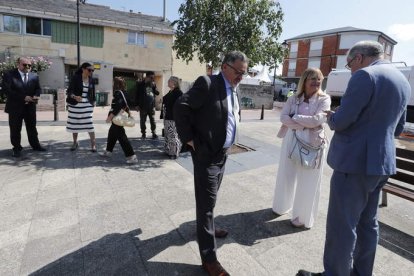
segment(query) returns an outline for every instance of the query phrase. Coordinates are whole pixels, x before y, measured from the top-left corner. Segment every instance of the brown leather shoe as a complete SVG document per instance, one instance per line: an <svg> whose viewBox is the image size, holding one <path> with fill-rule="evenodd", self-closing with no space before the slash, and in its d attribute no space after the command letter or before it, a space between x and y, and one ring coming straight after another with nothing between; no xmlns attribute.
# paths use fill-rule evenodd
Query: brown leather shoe
<svg viewBox="0 0 414 276"><path fill-rule="evenodd" d="M210 263L206 262L203 262L202 265L203 269L207 272L209 276L230 276L230 274L222 267L220 263L216 260L216 261Z"/></svg>
<svg viewBox="0 0 414 276"><path fill-rule="evenodd" d="M216 228L215 231L215 237L218 238L224 238L228 235L228 231L224 230L225 229Z"/></svg>

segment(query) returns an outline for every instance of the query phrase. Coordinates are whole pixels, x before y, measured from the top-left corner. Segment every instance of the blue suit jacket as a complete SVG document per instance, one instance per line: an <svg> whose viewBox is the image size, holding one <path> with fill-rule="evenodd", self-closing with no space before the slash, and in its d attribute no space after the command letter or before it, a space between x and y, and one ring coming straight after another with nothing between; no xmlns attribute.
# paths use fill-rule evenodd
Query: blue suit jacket
<svg viewBox="0 0 414 276"><path fill-rule="evenodd" d="M411 91L409 83L402 73L387 61L380 60L353 73L338 110L332 115L328 121L330 128L335 131L330 147L327 159L328 164L335 170L346 173L373 175L390 175L396 173L394 134L399 134L396 130L398 124L400 132L405 122L405 113Z"/></svg>

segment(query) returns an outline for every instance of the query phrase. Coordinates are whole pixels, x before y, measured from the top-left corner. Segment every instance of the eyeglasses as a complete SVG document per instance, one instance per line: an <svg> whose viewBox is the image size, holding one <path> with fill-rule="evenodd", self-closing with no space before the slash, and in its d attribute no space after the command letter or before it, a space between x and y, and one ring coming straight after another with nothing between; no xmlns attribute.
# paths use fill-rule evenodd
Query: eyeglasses
<svg viewBox="0 0 414 276"><path fill-rule="evenodd" d="M352 62L353 62L356 57L355 55L345 66L345 67L347 70L351 70L351 66L350 68Z"/></svg>
<svg viewBox="0 0 414 276"><path fill-rule="evenodd" d="M353 61L354 61L357 56L356 54L345 66L346 69L351 70L351 65ZM360 54L361 56L361 60L363 60L364 56L365 55Z"/></svg>
<svg viewBox="0 0 414 276"><path fill-rule="evenodd" d="M239 71L239 70L235 68L231 65L228 63L226 63L227 65L235 71L236 75L243 76L247 76L248 73L247 72Z"/></svg>
<svg viewBox="0 0 414 276"><path fill-rule="evenodd" d="M23 67L25 67L29 68L33 65L29 64L22 64Z"/></svg>
<svg viewBox="0 0 414 276"><path fill-rule="evenodd" d="M94 72L94 69L87 68L89 69L86 69L90 72Z"/></svg>

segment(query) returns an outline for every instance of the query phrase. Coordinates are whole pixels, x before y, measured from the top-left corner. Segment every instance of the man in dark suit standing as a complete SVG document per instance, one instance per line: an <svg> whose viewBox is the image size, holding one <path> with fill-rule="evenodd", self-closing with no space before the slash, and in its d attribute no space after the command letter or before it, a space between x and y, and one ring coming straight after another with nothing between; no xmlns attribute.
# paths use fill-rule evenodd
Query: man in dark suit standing
<svg viewBox="0 0 414 276"><path fill-rule="evenodd" d="M410 86L405 76L388 61L384 60L384 51L382 45L375 41L362 41L355 44L348 53L346 67L350 69L352 74L345 93L341 101L341 105L336 112L326 111L329 127L335 131L328 154L327 161L334 171L332 176L327 220L325 250L324 255L325 276L372 275L378 238L378 228L377 213L380 193L389 176L396 173L396 153L394 141L394 136L398 136L403 130L407 105L411 91ZM321 275L300 270L297 275Z"/></svg>
<svg viewBox="0 0 414 276"><path fill-rule="evenodd" d="M154 80L155 75L153 71L147 71L146 74L145 79L137 84L137 103L139 108L140 116L140 126L143 140L146 138L146 120L147 116L149 117L151 130L152 134L152 138L155 139L159 136L156 135L156 126L154 117L155 113L155 99L159 92L156 87Z"/></svg>
<svg viewBox="0 0 414 276"><path fill-rule="evenodd" d="M188 92L184 94L177 100L174 110L174 117L179 136L183 144L190 145L194 169L194 175L196 206L197 237L203 268L211 275L229 275L217 260L216 251L217 250L215 237L223 237L227 236L227 231L215 229L213 212L219 188L222 181L227 155L227 151L235 141L237 128L239 120L239 107L236 89L243 76L247 74L248 60L244 52L234 51L225 55L222 64L220 74L211 76L202 76L198 78Z"/></svg>
<svg viewBox="0 0 414 276"><path fill-rule="evenodd" d="M3 88L7 99L5 107L5 112L9 114L10 139L13 146L13 157L20 157L22 149L21 142L21 133L22 123L24 119L29 143L34 151L46 151L46 149L41 146L38 139L38 133L36 127L36 104L41 92L38 76L31 72L31 60L24 57L22 57L17 60L17 68L7 72L3 78Z"/></svg>

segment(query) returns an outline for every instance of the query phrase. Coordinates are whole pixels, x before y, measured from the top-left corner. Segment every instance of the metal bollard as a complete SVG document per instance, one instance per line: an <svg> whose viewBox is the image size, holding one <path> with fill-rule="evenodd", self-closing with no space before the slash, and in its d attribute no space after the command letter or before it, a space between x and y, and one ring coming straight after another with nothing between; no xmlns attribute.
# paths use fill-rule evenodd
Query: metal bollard
<svg viewBox="0 0 414 276"><path fill-rule="evenodd" d="M58 107L57 92L56 93L54 96L54 100L53 102L54 108L54 121L58 121L59 119Z"/></svg>
<svg viewBox="0 0 414 276"><path fill-rule="evenodd" d="M264 105L262 105L261 112L260 120L263 120L264 118Z"/></svg>

